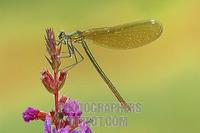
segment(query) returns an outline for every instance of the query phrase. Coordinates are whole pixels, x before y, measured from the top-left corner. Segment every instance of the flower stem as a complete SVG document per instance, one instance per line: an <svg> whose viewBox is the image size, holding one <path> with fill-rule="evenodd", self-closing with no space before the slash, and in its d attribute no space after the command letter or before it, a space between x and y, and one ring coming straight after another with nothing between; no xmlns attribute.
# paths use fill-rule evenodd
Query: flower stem
<svg viewBox="0 0 200 133"><path fill-rule="evenodd" d="M58 91L58 70L54 69L54 80L55 84L54 93L55 107L55 113L59 112L58 111L58 94L59 96ZM58 123L56 120L55 125L56 129L58 129Z"/></svg>
<svg viewBox="0 0 200 133"><path fill-rule="evenodd" d="M58 77L58 71L56 70L54 70L54 74L55 86L54 91L55 105L55 112L58 112L58 94L59 96L58 91L58 83L57 79L58 81L57 75Z"/></svg>

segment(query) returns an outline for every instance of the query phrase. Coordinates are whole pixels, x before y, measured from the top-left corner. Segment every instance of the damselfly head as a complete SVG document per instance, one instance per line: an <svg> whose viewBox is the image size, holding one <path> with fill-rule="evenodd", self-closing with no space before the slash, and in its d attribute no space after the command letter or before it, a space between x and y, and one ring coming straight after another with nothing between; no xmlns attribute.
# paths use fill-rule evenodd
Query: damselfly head
<svg viewBox="0 0 200 133"><path fill-rule="evenodd" d="M60 31L58 37L60 40L64 38L66 35L64 31L62 31L64 30Z"/></svg>

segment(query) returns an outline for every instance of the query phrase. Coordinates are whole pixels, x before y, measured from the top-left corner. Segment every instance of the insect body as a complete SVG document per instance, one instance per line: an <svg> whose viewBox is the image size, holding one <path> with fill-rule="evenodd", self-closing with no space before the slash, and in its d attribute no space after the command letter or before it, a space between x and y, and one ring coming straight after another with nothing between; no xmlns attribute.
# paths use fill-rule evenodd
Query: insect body
<svg viewBox="0 0 200 133"><path fill-rule="evenodd" d="M96 61L88 46L87 45L86 40L91 40L96 44L100 46L101 46L114 49L130 49L140 47L149 43L150 43L158 38L161 34L163 29L162 30L162 26L158 21L152 20L148 20L144 21L138 21L138 22L121 25L115 26L113 27L95 28L83 31L78 31L73 33L67 34L63 31L61 31L58 37L59 37L59 44L62 43L66 44L68 48L69 54L68 58L74 55L76 62L72 65L65 67L70 69L79 63L84 59L80 52L78 51L74 45L74 43L78 43L81 44L93 65L102 78L111 90L118 100L122 105L124 107L128 110L130 109L128 105L121 96L112 83L107 77L106 75ZM76 53L82 58L78 61L77 57Z"/></svg>

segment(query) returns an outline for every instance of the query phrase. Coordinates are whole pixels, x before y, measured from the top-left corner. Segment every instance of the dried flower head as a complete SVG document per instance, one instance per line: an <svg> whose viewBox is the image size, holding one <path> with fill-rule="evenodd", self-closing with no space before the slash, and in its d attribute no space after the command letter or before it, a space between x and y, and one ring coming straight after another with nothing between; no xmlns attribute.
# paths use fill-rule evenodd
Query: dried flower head
<svg viewBox="0 0 200 133"><path fill-rule="evenodd" d="M61 48L61 44L59 47L56 43L55 34L53 30L51 29L46 29L46 34L45 38L46 42L46 46L48 53L50 57L50 59L46 57L46 58L50 64L53 70L58 70L61 63L60 58Z"/></svg>

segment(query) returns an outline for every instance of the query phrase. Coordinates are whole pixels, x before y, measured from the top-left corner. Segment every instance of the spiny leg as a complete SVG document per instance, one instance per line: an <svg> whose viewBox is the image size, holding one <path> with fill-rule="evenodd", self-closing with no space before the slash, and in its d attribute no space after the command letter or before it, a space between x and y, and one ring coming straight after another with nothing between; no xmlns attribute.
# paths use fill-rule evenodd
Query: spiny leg
<svg viewBox="0 0 200 133"><path fill-rule="evenodd" d="M78 64L83 61L84 57L82 55L74 45L71 45L71 46L68 44L69 47L68 48L72 51L71 55L74 55L75 61L76 62L68 66L63 68L63 71L65 69L69 70ZM81 58L79 61L76 54L76 51Z"/></svg>
<svg viewBox="0 0 200 133"><path fill-rule="evenodd" d="M66 41L64 41L64 44L67 45L68 52L61 52L62 53L66 53L67 54L68 53L68 55L59 57L62 58L68 58L72 57L73 51L75 51L71 49L73 49L69 44L68 39L66 43Z"/></svg>
<svg viewBox="0 0 200 133"><path fill-rule="evenodd" d="M75 49L75 51L74 54L73 54L76 59L78 57L76 56L76 51L81 58L78 62L78 59L77 60L75 59L75 63L72 64L62 69L67 69L68 72L71 69L78 64L83 61L84 57L80 53L73 45L74 49ZM68 68L68 69L67 68Z"/></svg>
<svg viewBox="0 0 200 133"><path fill-rule="evenodd" d="M61 39L63 40L56 40L58 47L60 45L61 48L63 44L66 45L67 45L68 52L69 54L66 56L62 56L59 58L67 58L71 57L71 54L70 49L66 42L64 41L66 40ZM66 55L67 52L62 52L61 50L61 53L65 53Z"/></svg>
<svg viewBox="0 0 200 133"><path fill-rule="evenodd" d="M72 45L72 40L71 39L69 40L71 45L68 46L71 48L72 54L74 54L75 59L76 63L78 62L77 57L75 52L75 48L73 44Z"/></svg>
<svg viewBox="0 0 200 133"><path fill-rule="evenodd" d="M58 45L62 44L63 40L58 40L60 41L56 40L57 44L55 45L60 46Z"/></svg>

